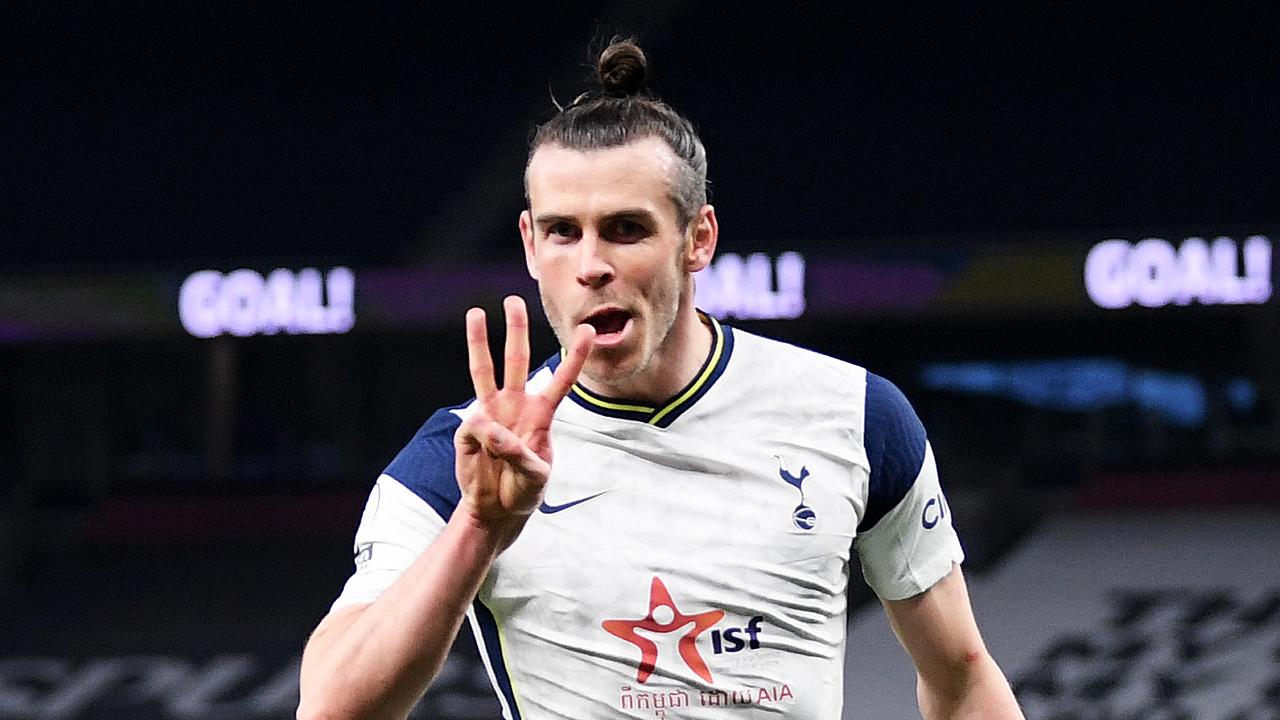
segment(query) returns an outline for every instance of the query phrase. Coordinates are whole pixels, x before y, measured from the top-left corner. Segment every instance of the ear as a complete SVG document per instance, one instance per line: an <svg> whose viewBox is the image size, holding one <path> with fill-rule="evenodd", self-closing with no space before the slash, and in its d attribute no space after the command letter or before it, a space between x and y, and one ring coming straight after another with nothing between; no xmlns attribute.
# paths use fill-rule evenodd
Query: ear
<svg viewBox="0 0 1280 720"><path fill-rule="evenodd" d="M691 224L690 231L691 236L685 256L685 271L695 273L707 267L712 261L718 241L718 223L713 206L705 203L699 210L698 215Z"/></svg>
<svg viewBox="0 0 1280 720"><path fill-rule="evenodd" d="M536 262L534 238L534 229L530 210L526 209L519 215L519 228L522 239L527 269L528 273L535 281L539 279Z"/></svg>

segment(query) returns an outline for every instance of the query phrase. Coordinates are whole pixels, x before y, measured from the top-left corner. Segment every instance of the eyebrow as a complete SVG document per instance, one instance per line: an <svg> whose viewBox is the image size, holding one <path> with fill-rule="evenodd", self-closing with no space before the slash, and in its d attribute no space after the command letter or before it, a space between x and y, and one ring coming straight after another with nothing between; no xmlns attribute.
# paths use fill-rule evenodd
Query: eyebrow
<svg viewBox="0 0 1280 720"><path fill-rule="evenodd" d="M622 219L635 220L650 224L656 224L656 219L652 212L643 208L626 208L603 215L602 222L607 222ZM541 228L560 222L578 223L578 219L572 216L556 214L546 214L535 217L535 224Z"/></svg>
<svg viewBox="0 0 1280 720"><path fill-rule="evenodd" d="M535 224L539 227L544 227L561 222L575 222L575 219L569 216L552 214L544 214L535 218Z"/></svg>

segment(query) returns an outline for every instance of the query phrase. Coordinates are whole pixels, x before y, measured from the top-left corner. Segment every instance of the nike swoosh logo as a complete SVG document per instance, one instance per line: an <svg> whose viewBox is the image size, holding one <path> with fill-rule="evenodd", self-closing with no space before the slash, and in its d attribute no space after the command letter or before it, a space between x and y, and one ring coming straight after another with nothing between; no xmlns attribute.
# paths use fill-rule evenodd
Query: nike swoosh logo
<svg viewBox="0 0 1280 720"><path fill-rule="evenodd" d="M565 503L557 505L553 505L549 504L544 500L537 510L545 514L552 514L557 513L593 499L610 491L604 490L594 494Z"/></svg>

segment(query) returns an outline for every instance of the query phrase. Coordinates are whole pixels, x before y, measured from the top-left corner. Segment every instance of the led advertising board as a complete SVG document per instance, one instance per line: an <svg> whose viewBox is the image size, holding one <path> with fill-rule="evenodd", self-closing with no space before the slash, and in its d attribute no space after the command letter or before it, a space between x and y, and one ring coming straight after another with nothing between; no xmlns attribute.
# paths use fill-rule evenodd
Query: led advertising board
<svg viewBox="0 0 1280 720"><path fill-rule="evenodd" d="M711 266L695 276L696 303L710 314L729 320L850 319L888 317L982 318L1103 317L1126 313L1214 312L1241 315L1275 312L1275 261L1271 239L1280 229L1255 227L1214 232L1053 233L989 236L880 237L803 243L805 250L720 252ZM268 263L197 269L118 271L0 275L0 343L76 341L145 337L287 336L365 332L409 332L457 327L468 306L497 307L504 295L519 294L536 305L537 289L518 256L496 263L425 263L413 266L352 268L342 265Z"/></svg>
<svg viewBox="0 0 1280 720"><path fill-rule="evenodd" d="M181 324L191 336L203 338L226 334L242 337L260 334L340 334L348 332L355 325L355 275L348 267L336 267L323 274L315 268L305 268L295 272L279 267L264 276L251 269L239 269L225 274L215 270L202 270L191 274L183 282L179 291L178 311Z"/></svg>
<svg viewBox="0 0 1280 720"><path fill-rule="evenodd" d="M1270 239L1254 234L1240 243L1229 237L1217 237L1210 242L1200 237L1188 237L1176 245L1164 239L1152 237L1133 243L1123 239L1111 239L1100 242L1089 251L1084 266L1085 285L1089 297L1099 308L1122 309L1135 304L1150 308L1197 303L1204 305L1260 305L1270 300L1272 293L1272 251Z"/></svg>

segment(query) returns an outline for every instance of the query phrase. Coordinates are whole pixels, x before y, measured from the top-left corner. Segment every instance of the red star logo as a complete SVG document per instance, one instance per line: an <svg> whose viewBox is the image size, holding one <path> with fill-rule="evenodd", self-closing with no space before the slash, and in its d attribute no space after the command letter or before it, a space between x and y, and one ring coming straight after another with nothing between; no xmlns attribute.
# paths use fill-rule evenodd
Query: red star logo
<svg viewBox="0 0 1280 720"><path fill-rule="evenodd" d="M678 643L678 652L689 669L708 682L714 681L696 646L696 639L700 634L723 618L726 613L722 610L714 610L687 616L676 607L666 587L658 577L654 577L651 585L648 614L640 620L611 619L602 622L603 628L611 634L636 645L642 651L637 673L637 682L645 683L656 668L658 649L656 643L638 633L640 629L657 633L671 633L692 623Z"/></svg>

